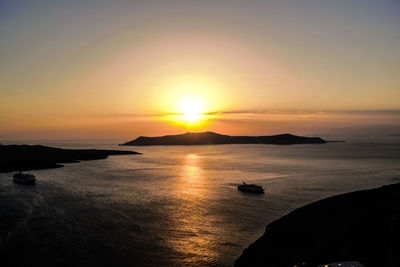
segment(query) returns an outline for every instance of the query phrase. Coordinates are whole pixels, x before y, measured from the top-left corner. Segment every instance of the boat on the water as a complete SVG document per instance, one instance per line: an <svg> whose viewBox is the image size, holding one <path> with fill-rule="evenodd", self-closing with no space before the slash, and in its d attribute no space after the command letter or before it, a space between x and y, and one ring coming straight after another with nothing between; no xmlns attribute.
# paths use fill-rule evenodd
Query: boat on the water
<svg viewBox="0 0 400 267"><path fill-rule="evenodd" d="M36 182L36 176L32 174L26 173L22 173L21 171L19 172L14 174L13 177L13 182L17 183L30 184L35 184Z"/></svg>
<svg viewBox="0 0 400 267"><path fill-rule="evenodd" d="M244 181L243 183L237 186L239 191L249 192L254 193L264 193L264 189L261 186L253 184L246 184Z"/></svg>

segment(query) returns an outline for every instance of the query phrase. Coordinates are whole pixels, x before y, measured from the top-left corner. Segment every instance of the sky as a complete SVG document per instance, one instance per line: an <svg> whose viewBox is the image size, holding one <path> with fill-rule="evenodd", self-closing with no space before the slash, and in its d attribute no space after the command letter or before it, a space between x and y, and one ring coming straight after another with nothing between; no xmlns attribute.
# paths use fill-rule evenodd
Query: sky
<svg viewBox="0 0 400 267"><path fill-rule="evenodd" d="M400 1L351 0L255 1L215 0L192 1L188 0L100 1L60 1L0 0L0 140L27 139L132 139L140 135L160 135L194 131L214 131L226 134L266 135L287 132L306 135L391 135L400 133Z"/></svg>

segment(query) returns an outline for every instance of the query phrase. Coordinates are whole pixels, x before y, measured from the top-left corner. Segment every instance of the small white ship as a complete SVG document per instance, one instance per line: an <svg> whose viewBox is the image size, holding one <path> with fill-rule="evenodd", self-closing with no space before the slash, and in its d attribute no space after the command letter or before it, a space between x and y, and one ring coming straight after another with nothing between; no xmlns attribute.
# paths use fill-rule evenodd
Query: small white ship
<svg viewBox="0 0 400 267"><path fill-rule="evenodd" d="M242 191L254 193L264 193L264 189L260 186L253 184L246 184L244 181L243 183L237 186L239 191Z"/></svg>
<svg viewBox="0 0 400 267"><path fill-rule="evenodd" d="M30 184L35 184L36 182L36 176L32 174L24 173L20 172L14 174L13 177L13 182L17 183Z"/></svg>

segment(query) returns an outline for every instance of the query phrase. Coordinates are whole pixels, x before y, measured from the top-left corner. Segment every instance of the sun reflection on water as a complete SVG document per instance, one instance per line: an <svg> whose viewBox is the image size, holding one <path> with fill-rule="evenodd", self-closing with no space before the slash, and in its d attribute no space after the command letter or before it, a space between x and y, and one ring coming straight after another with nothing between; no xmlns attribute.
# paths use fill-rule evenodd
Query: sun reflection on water
<svg viewBox="0 0 400 267"><path fill-rule="evenodd" d="M201 169L198 165L199 165L199 157L195 154L188 154L185 156L184 163L182 173L182 178L188 182L195 183L200 179L201 179L202 174L202 170Z"/></svg>
<svg viewBox="0 0 400 267"><path fill-rule="evenodd" d="M185 254L185 264L190 265L198 265L210 261L210 259L215 258L215 248L214 250L216 232L218 227L212 222L216 220L212 218L205 202L209 201L209 190L207 184L207 179L206 174L202 168L201 158L196 154L186 154L183 159L182 169L175 189L173 193L179 202L179 206L170 215L175 225L174 230L174 238L168 240L169 245L180 255Z"/></svg>
<svg viewBox="0 0 400 267"><path fill-rule="evenodd" d="M198 159L198 158L197 154L187 154L186 157L186 159ZM190 162L189 163L190 165Z"/></svg>

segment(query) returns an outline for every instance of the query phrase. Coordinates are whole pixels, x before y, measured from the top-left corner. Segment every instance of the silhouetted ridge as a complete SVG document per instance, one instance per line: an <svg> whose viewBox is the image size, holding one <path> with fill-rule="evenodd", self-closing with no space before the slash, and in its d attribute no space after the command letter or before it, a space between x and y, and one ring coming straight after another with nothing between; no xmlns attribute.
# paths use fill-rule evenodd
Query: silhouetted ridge
<svg viewBox="0 0 400 267"><path fill-rule="evenodd" d="M62 167L61 163L73 163L78 162L81 160L89 160L104 159L111 155L141 154L133 151L105 150L89 149L65 149L49 147L38 145L2 145L0 148L0 172L23 170L42 169Z"/></svg>
<svg viewBox="0 0 400 267"><path fill-rule="evenodd" d="M141 136L134 140L121 144L127 146L140 146L163 145L200 145L223 144L275 144L279 145L300 144L319 144L327 142L319 137L305 137L288 134L284 134L269 136L232 136L224 135L212 132L192 133L188 132L183 134L162 136L158 137L147 137Z"/></svg>
<svg viewBox="0 0 400 267"><path fill-rule="evenodd" d="M304 263L308 266L314 266L343 261L357 261L368 267L385 267L400 266L400 183L375 189L353 192L332 197L301 207L273 222L268 225L263 236L249 246L235 262L235 267L250 266L267 266L271 267L300 266Z"/></svg>

